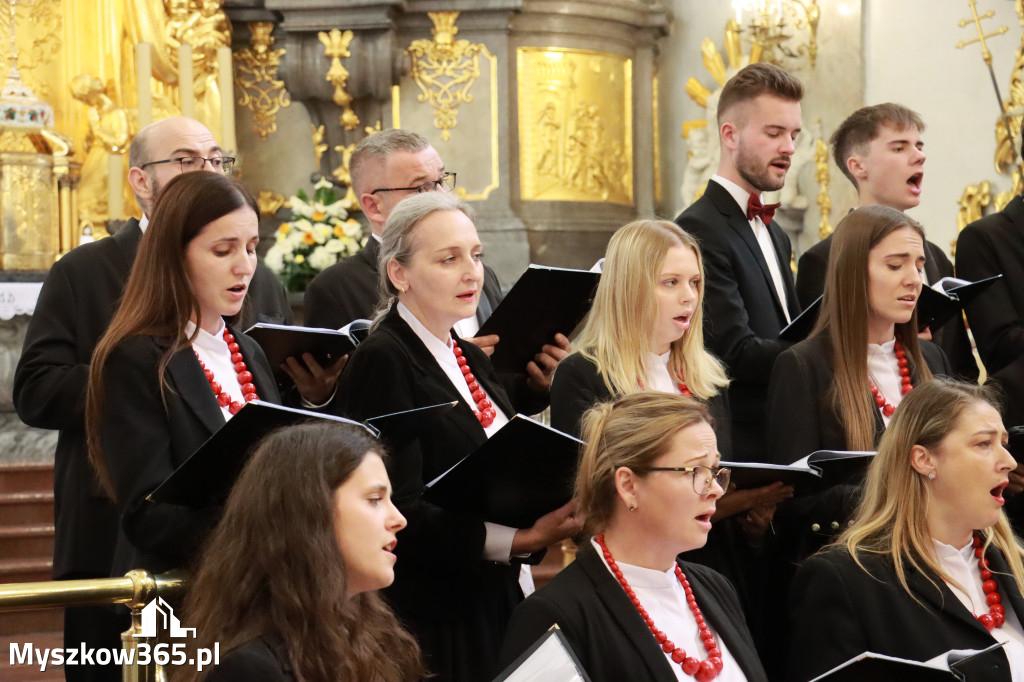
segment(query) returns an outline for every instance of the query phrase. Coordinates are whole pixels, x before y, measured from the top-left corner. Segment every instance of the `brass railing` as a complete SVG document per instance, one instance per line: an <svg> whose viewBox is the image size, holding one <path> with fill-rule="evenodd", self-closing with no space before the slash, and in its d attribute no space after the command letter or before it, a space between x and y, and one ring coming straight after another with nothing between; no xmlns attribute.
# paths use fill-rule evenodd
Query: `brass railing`
<svg viewBox="0 0 1024 682"><path fill-rule="evenodd" d="M152 650L157 638L141 637L142 627L142 610L149 602L158 597L173 599L183 593L185 585L185 574L177 570L156 576L142 570L132 570L122 578L94 579L6 584L0 585L0 612L102 604L125 604L131 611L132 627L122 634L122 648L128 653L122 672L124 682L163 682L167 679L163 667L153 662L143 666L138 663L138 656L131 652L144 643Z"/></svg>

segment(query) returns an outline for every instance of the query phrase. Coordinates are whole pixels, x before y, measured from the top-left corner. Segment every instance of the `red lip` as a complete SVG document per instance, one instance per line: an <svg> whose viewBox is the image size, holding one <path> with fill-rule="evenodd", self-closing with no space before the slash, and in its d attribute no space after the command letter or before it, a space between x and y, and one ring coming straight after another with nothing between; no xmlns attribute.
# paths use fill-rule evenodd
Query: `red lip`
<svg viewBox="0 0 1024 682"><path fill-rule="evenodd" d="M1005 505L1005 500L1002 494L1005 489L1008 485L1008 481L1007 481L997 486L990 490L990 493L996 502L1001 506Z"/></svg>

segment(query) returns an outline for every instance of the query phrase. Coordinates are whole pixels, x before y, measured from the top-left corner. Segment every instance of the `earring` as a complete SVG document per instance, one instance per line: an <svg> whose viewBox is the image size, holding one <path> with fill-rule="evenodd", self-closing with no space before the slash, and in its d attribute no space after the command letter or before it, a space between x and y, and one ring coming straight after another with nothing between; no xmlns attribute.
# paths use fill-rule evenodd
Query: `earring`
<svg viewBox="0 0 1024 682"><path fill-rule="evenodd" d="M928 475L928 479L931 480L935 480L936 478L936 473L933 471L931 471Z"/></svg>
<svg viewBox="0 0 1024 682"><path fill-rule="evenodd" d="M635 511L637 509L636 505L630 505L629 510L631 512Z"/></svg>

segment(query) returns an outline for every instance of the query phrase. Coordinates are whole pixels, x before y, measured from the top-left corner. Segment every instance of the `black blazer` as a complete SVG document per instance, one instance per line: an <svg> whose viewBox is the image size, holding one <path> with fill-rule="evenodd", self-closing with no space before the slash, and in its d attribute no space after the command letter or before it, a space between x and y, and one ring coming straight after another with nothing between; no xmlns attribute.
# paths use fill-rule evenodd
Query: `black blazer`
<svg viewBox="0 0 1024 682"><path fill-rule="evenodd" d="M965 381L976 381L979 376L979 370L962 317L958 315L937 329L932 330L932 339L946 354L950 361L954 376ZM804 252L798 261L796 285L797 293L801 305L806 308L823 293L827 267L833 236L829 235ZM954 276L953 264L938 245L926 240L924 247L926 256L925 271L928 281L933 283L944 277Z"/></svg>
<svg viewBox="0 0 1024 682"><path fill-rule="evenodd" d="M958 276L972 281L999 274L1004 276L965 309L981 359L991 379L999 384L1006 394L1005 419L1007 426L1024 424L1024 198L1017 196L1000 212L989 215L967 226L959 235L956 250L956 267Z"/></svg>
<svg viewBox="0 0 1024 682"><path fill-rule="evenodd" d="M277 636L263 636L248 642L223 654L220 663L210 670L208 674L202 678L203 682L292 682L296 679L283 644Z"/></svg>
<svg viewBox="0 0 1024 682"><path fill-rule="evenodd" d="M100 424L100 445L115 491L121 524L111 575L119 576L136 567L156 573L187 566L216 520L217 509L195 510L174 505L146 501L146 497L226 421L193 350L189 347L172 356L165 372L169 389L162 396L157 371L160 356L167 346L167 340L146 336L128 338L113 350L105 364L102 413ZM259 345L233 329L261 400L277 402L281 401L266 359Z"/></svg>
<svg viewBox="0 0 1024 682"><path fill-rule="evenodd" d="M674 682L677 678L667 658L621 587L588 541L580 550L576 560L520 605L512 617L501 653L501 667L506 666L527 649L555 623L561 628L583 668L594 682L619 682L623 680L645 680L653 682ZM718 638L728 649L750 682L768 681L756 652L735 592L727 580L716 572L703 566L680 561L679 565L688 579L701 611ZM703 660L705 654L687 649L687 653Z"/></svg>
<svg viewBox="0 0 1024 682"><path fill-rule="evenodd" d="M778 339L778 334L787 325L783 305L794 319L800 312L790 266L791 248L789 239L774 221L767 227L773 243L784 283L786 300L779 302L764 255L750 227L743 210L724 187L711 180L703 196L676 218L676 223L696 238L700 244L706 275L704 331L708 348L725 363L733 382L727 390L733 425L733 458L739 460L755 460L763 446L764 414L768 378L775 359L789 344Z"/></svg>
<svg viewBox="0 0 1024 682"><path fill-rule="evenodd" d="M922 603L918 603L899 584L891 557L865 554L861 557L868 571L859 567L844 548L836 547L810 558L800 566L793 584L791 620L793 632L787 679L797 682L809 680L865 651L921 661L927 660L952 649L983 649L995 643L994 639L948 588L936 577L937 589L924 574L908 566L907 579L912 592ZM1024 601L1012 578L1005 560L999 552L990 549L990 563L1001 594L1017 614L1024 614ZM1011 671L1004 653L998 652L998 667L971 676L972 682L1011 682Z"/></svg>
<svg viewBox="0 0 1024 682"><path fill-rule="evenodd" d="M379 241L370 235L359 252L330 266L317 275L308 285L305 294L304 305L305 325L310 326L337 329L356 319L371 319L380 299L378 262L380 247ZM501 286L493 270L485 264L483 289L477 313L478 320L483 323L502 299Z"/></svg>
<svg viewBox="0 0 1024 682"><path fill-rule="evenodd" d="M790 464L818 450L847 450L843 424L832 403L831 392L834 381L831 343L827 334L819 334L794 345L779 356L773 369L768 402L768 435L766 461L781 464ZM933 375L950 376L952 371L948 359L938 346L922 339L920 343L923 358ZM876 444L884 429L884 423L878 410L874 410ZM916 383L918 379L917 371L912 368L912 380Z"/></svg>
<svg viewBox="0 0 1024 682"><path fill-rule="evenodd" d="M424 486L485 442L487 436L476 417L418 336L400 316L396 304L352 355L342 373L332 411L355 420L457 400L458 404L450 413L422 431L418 439L390 453L388 468L395 503L409 522L399 536L394 584L383 592L404 622L413 631L424 650L429 668L443 679L488 679L509 615L523 595L517 584L518 566L484 561L485 518L447 511L423 500ZM497 408L510 417L515 413L486 355L470 343L461 345L472 371Z"/></svg>
<svg viewBox="0 0 1024 682"><path fill-rule="evenodd" d="M609 401L614 399L595 364L581 353L575 352L560 363L553 378L551 388L551 426L579 438L581 437L581 422L583 414L598 403ZM730 418L728 400L724 391L712 397L706 404L713 419L718 448L722 458L729 461L731 454Z"/></svg>

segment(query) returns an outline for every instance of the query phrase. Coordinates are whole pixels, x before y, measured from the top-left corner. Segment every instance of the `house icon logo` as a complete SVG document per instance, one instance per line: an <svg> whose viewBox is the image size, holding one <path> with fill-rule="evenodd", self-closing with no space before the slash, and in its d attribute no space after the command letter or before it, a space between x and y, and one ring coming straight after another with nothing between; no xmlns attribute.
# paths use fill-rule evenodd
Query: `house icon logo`
<svg viewBox="0 0 1024 682"><path fill-rule="evenodd" d="M133 634L133 638L156 637L158 632L162 630L172 637L183 637L190 636L195 637L196 628L181 628L179 619L174 615L173 608L160 597L158 597L146 605L142 611L142 618L141 633Z"/></svg>

